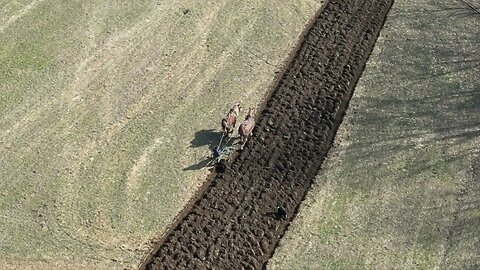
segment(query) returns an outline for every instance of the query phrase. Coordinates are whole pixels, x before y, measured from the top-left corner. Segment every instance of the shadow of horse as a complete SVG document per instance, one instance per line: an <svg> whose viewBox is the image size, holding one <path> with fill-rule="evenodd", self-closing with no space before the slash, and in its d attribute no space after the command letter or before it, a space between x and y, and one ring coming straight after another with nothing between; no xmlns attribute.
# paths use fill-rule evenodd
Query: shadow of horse
<svg viewBox="0 0 480 270"><path fill-rule="evenodd" d="M222 159L227 157L232 148L235 144L236 137L223 137L223 142L222 139L223 132L211 129L207 130L196 131L194 139L190 143L190 147L195 148L206 146L208 145L210 151L213 151L213 149L221 144L220 148L224 151L224 155ZM183 169L183 171L194 170L202 169L202 168L216 165L212 157L205 157L196 164L191 165Z"/></svg>
<svg viewBox="0 0 480 270"><path fill-rule="evenodd" d="M193 139L190 143L190 147L195 148L196 148L208 145L210 150L213 150L215 146L219 143L222 137L222 133L223 132L212 129L208 129L210 130L201 130L196 132Z"/></svg>
<svg viewBox="0 0 480 270"><path fill-rule="evenodd" d="M193 139L190 142L190 148L196 148L206 146L208 146L211 152L219 143L222 138L222 132L217 130L211 129L206 130L201 130L196 132ZM205 157L205 158L196 164L191 165L183 169L183 171L193 170L197 170L214 164L210 164L213 158L209 157Z"/></svg>

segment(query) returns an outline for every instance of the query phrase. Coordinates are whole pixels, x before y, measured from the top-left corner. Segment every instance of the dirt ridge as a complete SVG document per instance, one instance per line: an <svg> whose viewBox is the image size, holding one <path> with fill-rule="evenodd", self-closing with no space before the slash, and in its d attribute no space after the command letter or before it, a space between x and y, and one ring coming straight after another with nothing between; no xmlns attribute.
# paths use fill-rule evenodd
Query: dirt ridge
<svg viewBox="0 0 480 270"><path fill-rule="evenodd" d="M357 82L364 68L393 0L371 0L359 1L349 0L345 1L328 1L305 36L293 59L276 86L260 116L252 138L244 149L229 166L225 173L215 175L204 192L180 221L175 224L161 241L155 254L140 267L148 269L204 269L217 268L224 269L253 268L264 268L297 211L313 181L329 149ZM280 219L275 213L277 205L283 205L288 213L287 219Z"/></svg>

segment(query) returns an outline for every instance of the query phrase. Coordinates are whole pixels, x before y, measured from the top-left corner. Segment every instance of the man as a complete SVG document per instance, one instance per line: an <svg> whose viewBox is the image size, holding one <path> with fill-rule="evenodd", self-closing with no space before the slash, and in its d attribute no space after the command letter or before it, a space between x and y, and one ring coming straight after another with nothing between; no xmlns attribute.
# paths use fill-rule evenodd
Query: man
<svg viewBox="0 0 480 270"><path fill-rule="evenodd" d="M278 205L277 207L277 211L276 215L278 219L282 219L287 220L287 218L288 218L286 209L281 205Z"/></svg>
<svg viewBox="0 0 480 270"><path fill-rule="evenodd" d="M222 152L218 146L216 146L212 151L212 157L213 159L217 159L221 157L220 156L222 155Z"/></svg>

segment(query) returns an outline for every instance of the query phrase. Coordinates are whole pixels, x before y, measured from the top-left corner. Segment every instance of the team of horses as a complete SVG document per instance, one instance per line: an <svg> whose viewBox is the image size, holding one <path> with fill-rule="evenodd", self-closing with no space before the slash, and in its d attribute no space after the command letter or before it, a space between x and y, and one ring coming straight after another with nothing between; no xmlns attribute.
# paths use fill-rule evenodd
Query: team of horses
<svg viewBox="0 0 480 270"><path fill-rule="evenodd" d="M244 147L249 138L252 134L253 129L255 125L256 108L250 107L246 116L244 120L240 125L238 129L238 132L240 136L240 144L241 142L240 150L243 150ZM224 136L228 136L233 132L236 125L237 119L241 110L240 103L235 103L231 108L227 114L226 117L222 119L221 124Z"/></svg>

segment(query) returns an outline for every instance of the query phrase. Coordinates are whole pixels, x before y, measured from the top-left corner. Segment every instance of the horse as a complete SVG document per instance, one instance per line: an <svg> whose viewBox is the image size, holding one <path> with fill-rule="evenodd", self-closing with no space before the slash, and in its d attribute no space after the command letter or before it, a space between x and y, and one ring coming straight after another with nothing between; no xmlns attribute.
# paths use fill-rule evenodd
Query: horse
<svg viewBox="0 0 480 270"><path fill-rule="evenodd" d="M253 129L255 125L255 120L256 110L257 109L250 107L247 115L245 119L240 125L238 131L240 135L241 143L242 143L240 149L242 151L248 139L251 135Z"/></svg>
<svg viewBox="0 0 480 270"><path fill-rule="evenodd" d="M223 132L226 136L233 132L233 127L235 127L237 118L241 108L240 103L236 102L232 107L227 114L226 117L222 119L221 124Z"/></svg>

